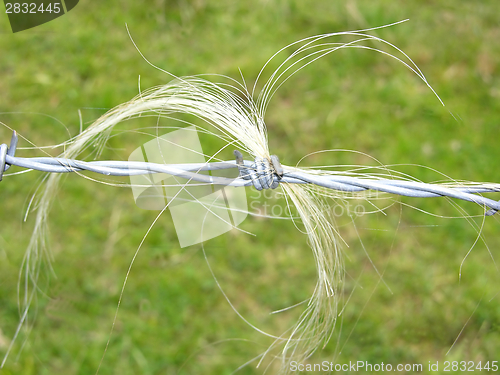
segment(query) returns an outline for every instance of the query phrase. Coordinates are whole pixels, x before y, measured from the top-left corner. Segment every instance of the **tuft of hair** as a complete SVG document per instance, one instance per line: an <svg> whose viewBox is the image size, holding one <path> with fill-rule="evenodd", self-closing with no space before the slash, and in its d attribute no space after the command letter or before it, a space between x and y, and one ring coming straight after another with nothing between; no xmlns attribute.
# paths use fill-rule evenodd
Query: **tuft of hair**
<svg viewBox="0 0 500 375"><path fill-rule="evenodd" d="M286 46L270 58L259 74L259 79L271 60L279 58L290 48L294 48L294 52L283 60L264 85L260 93L256 95L256 85L250 92L244 84L230 79L230 83L214 83L200 76L176 77L167 84L149 89L129 101L114 108L98 119L90 126L65 144L66 150L59 157L73 159L97 144L102 149L115 126L129 119L149 115L168 117L176 113L188 114L203 120L206 124L205 131L216 130L224 141L254 157L270 160L267 129L264 120L266 109L276 90L298 71L317 60L341 49L350 48L368 49L396 59L417 75L434 92L417 66L403 51L385 40L366 33L374 29L326 34L306 38ZM335 194L319 187L308 185L294 185L283 183L281 188L298 212L316 263L317 277L315 289L298 321L293 328L277 338L267 353L273 348L281 346L280 373L289 373L291 361L303 361L328 342L334 331L339 312L344 276L340 234L336 231L334 219L323 206L324 199L331 199ZM41 263L50 261L49 250L46 243L48 216L61 175L53 174L46 177L44 184L35 201L37 210L34 229L25 256L20 279L21 294L20 298L21 318L14 339L23 327L27 326L30 306L36 295ZM339 42L338 37L348 37L349 41ZM328 174L330 171L314 170L318 174ZM382 47L375 49L374 42Z"/></svg>

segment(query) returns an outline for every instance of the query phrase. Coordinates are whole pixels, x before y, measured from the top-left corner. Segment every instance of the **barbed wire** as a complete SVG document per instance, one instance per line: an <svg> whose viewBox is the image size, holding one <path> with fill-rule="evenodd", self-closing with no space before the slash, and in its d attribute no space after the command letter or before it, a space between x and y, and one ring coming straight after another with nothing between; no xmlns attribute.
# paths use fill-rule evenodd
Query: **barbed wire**
<svg viewBox="0 0 500 375"><path fill-rule="evenodd" d="M477 184L470 186L451 187L415 181L377 178L357 177L331 174L327 175L322 175L299 171L281 165L277 156L272 154L270 160L256 158L254 162L243 160L243 155L238 151L233 151L237 160L229 161L198 163L164 164L134 161L83 161L54 157L36 157L26 158L14 156L19 138L14 130L10 145L0 144L0 181L8 169L12 166L52 173L64 173L88 171L105 175L120 176L130 176L163 173L193 181L209 184L239 187L248 186L253 186L258 190L277 188L280 183L299 184L312 184L339 191L352 193L370 190L411 197L425 198L445 196L472 202L489 208L484 215L491 216L500 210L500 202L476 194L500 192L500 188L491 184ZM239 174L237 178L233 178L214 176L198 173L223 169L239 168Z"/></svg>

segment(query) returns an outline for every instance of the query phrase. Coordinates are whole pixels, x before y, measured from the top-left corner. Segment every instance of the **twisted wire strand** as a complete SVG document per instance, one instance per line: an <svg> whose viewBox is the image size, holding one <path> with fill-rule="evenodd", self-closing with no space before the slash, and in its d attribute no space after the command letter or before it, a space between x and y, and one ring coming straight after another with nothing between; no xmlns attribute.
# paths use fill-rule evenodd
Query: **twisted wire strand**
<svg viewBox="0 0 500 375"><path fill-rule="evenodd" d="M299 171L281 165L276 155L271 155L271 160L258 158L253 162L243 160L243 156L239 151L235 151L236 161L230 161L203 163L163 164L133 161L92 161L88 162L62 158L40 157L24 158L15 156L18 138L14 131L9 147L5 144L0 145L0 182L5 171L12 166L52 173L64 173L86 171L107 175L118 176L127 176L163 173L203 183L238 187L247 186L253 186L258 190L277 188L280 183L299 184L304 184L308 183L343 192L358 192L371 190L411 197L427 198L445 196L472 202L491 208L484 214L489 217L500 210L500 202L478 195L482 193L500 192L500 187L496 188L489 185L478 185L467 187L449 187L414 181L409 181L386 179L365 178L336 175L321 175ZM200 171L208 171L221 170L232 168L239 168L239 178L231 178L199 174Z"/></svg>

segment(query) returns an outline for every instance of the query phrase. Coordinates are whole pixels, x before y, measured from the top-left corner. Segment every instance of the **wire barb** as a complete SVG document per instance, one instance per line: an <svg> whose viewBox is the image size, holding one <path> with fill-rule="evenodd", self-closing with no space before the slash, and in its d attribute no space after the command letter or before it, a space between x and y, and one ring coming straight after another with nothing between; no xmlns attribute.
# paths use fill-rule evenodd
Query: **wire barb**
<svg viewBox="0 0 500 375"><path fill-rule="evenodd" d="M486 212L485 215L486 216L491 216L498 212L498 210L493 208L492 208ZM499 202L500 204L500 201Z"/></svg>
<svg viewBox="0 0 500 375"><path fill-rule="evenodd" d="M7 167L6 162L6 157L8 149L7 145L5 144L1 144L0 147L0 181L2 180L4 171L5 171Z"/></svg>
<svg viewBox="0 0 500 375"><path fill-rule="evenodd" d="M18 140L17 132L13 130L13 134L11 139L10 146L8 146L5 144L0 145L0 181L2 181L4 171L6 171L10 168L10 164L6 163L7 156L14 157L17 146Z"/></svg>
<svg viewBox="0 0 500 375"><path fill-rule="evenodd" d="M283 169L279 161L279 158L275 155L271 155L271 162L267 159L255 158L255 162L249 168L244 165L243 155L237 149L233 152L236 157L236 163L239 169L240 177L246 180L251 180L254 187L258 190L269 189L276 189L279 185L281 178L283 175Z"/></svg>

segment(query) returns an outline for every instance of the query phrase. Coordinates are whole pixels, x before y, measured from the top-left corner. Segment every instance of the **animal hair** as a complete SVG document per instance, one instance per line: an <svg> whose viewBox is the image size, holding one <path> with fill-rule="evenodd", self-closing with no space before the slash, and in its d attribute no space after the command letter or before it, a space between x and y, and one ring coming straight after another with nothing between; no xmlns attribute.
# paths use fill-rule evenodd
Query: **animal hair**
<svg viewBox="0 0 500 375"><path fill-rule="evenodd" d="M170 117L178 113L191 115L206 123L199 130L215 134L229 147L241 150L252 158L271 159L264 114L277 90L291 77L310 64L337 51L348 48L364 49L396 59L422 80L436 96L441 101L415 63L400 49L387 41L368 33L374 29L324 34L306 38L288 45L272 56L262 69L257 80L263 76L271 61L281 61L257 95L257 81L251 91L242 83L224 76L229 83L213 82L219 76L199 76L175 77L167 84L145 90L131 100L113 108L76 136L65 143L65 151L58 157L75 159L93 147L97 148L97 158L117 125L130 119L147 116ZM336 228L334 216L323 208L326 201L337 198L337 193L314 185L281 183L280 187L288 202L294 206L313 254L317 273L316 286L294 328L277 337L269 350L280 347L280 373L290 372L290 361L302 362L327 343L334 332L342 301L342 291L344 280L344 268L341 237ZM20 280L21 288L21 318L14 339L26 323L30 307L36 295L41 263L50 258L49 249L46 242L49 212L58 190L61 174L51 174L46 177L33 203L36 210L34 229L25 256ZM333 173L351 175L353 171L331 171L324 169L306 169L310 173L324 175ZM358 169L354 173L364 173L368 176L380 176L383 172L391 175L392 171L385 167L377 175ZM216 154L209 157L214 162L222 159ZM283 166L289 169L298 171L305 170L299 167ZM292 49L292 53L285 56Z"/></svg>

